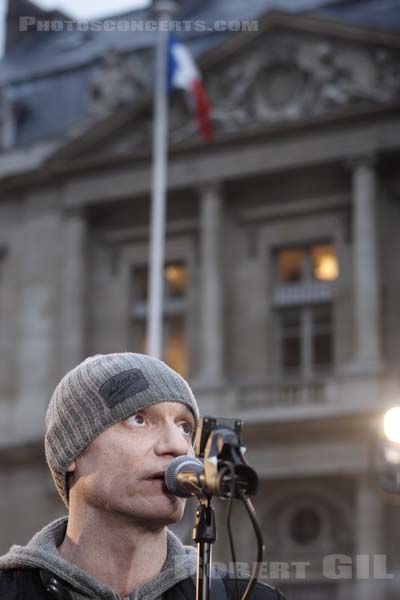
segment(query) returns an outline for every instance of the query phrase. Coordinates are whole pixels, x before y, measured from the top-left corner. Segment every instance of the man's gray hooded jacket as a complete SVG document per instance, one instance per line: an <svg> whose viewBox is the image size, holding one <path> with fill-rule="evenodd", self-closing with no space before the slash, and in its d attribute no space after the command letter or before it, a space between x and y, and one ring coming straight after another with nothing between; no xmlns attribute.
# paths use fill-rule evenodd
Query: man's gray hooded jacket
<svg viewBox="0 0 400 600"><path fill-rule="evenodd" d="M68 600L195 600L195 591L192 577L196 574L197 554L194 548L184 545L169 529L167 535L167 559L159 575L144 584L124 598L73 564L63 559L58 550L65 536L67 525L67 516L51 523L34 536L27 546L13 546L8 554L0 558L0 600L51 600L54 596L48 595L39 575L41 571L56 577L68 594L62 594L56 597ZM213 576L211 600L237 600L235 581L230 574L220 575ZM251 600L284 600L284 596L277 590L263 584L257 583L252 593ZM238 581L240 599L247 586L248 578Z"/></svg>
<svg viewBox="0 0 400 600"><path fill-rule="evenodd" d="M53 574L65 583L72 600L155 600L161 598L163 594L177 583L196 573L196 550L189 546L184 546L174 534L168 530L167 545L167 559L160 574L137 589L129 596L124 598L73 564L63 559L57 549L64 539L67 523L67 517L63 517L51 523L35 535L27 546L13 546L9 553L0 558L0 572L24 569L43 569Z"/></svg>

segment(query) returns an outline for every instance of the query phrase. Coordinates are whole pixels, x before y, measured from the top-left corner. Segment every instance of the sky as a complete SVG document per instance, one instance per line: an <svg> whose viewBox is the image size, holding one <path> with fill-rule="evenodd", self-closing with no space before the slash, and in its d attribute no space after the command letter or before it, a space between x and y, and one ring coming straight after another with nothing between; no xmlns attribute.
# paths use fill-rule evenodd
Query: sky
<svg viewBox="0 0 400 600"><path fill-rule="evenodd" d="M147 5L150 3L150 0L31 0L37 5L47 10L51 10L58 9L63 11L70 16L80 19L87 19L95 17L101 17L117 13ZM3 49L4 39L4 24L7 2L7 0L0 0L0 48Z"/></svg>

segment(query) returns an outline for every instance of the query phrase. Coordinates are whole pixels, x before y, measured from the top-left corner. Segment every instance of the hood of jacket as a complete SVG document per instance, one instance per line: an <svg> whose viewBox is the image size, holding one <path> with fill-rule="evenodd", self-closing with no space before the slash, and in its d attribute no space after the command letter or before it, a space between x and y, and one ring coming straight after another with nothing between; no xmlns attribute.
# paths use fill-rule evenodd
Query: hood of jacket
<svg viewBox="0 0 400 600"><path fill-rule="evenodd" d="M184 546L178 538L168 529L167 534L167 558L159 575L137 588L131 595L124 598L75 565L63 559L58 550L65 536L68 518L63 517L51 523L38 532L26 546L13 545L8 553L0 558L0 571L28 568L34 568L45 569L64 581L74 600L88 599L111 600L155 600L161 597L163 593L180 581L196 573L196 550L190 546Z"/></svg>

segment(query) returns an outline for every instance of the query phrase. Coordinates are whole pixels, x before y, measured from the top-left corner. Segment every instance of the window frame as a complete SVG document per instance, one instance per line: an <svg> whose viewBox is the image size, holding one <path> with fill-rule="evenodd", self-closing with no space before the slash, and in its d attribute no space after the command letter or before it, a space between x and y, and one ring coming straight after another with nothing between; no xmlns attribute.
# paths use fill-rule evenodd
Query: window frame
<svg viewBox="0 0 400 600"><path fill-rule="evenodd" d="M275 369L280 379L287 378L295 381L315 379L329 374L335 369L335 345L334 300L337 279L331 281L317 280L313 277L313 265L311 252L314 247L328 245L332 247L337 258L338 254L335 242L326 238L320 238L303 242L295 242L277 246L271 248L273 283L273 300L271 306L273 312L275 355ZM299 351L299 367L295 369L285 368L283 342L285 338L282 326L282 315L285 310L298 311L300 324L299 329L300 342ZM330 314L328 331L330 335L330 362L319 366L314 358L315 354L314 345L318 330L314 322L314 313L321 307L329 307ZM299 281L294 282L290 281L286 282L280 280L278 260L279 252L291 250L304 250L304 261L301 271L302 275Z"/></svg>

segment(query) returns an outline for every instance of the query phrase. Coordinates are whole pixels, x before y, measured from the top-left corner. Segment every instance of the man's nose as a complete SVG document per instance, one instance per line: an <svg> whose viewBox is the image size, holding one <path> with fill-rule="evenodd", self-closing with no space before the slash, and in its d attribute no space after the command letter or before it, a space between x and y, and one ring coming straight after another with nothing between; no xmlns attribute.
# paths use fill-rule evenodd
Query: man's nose
<svg viewBox="0 0 400 600"><path fill-rule="evenodd" d="M155 450L156 454L163 455L179 456L182 455L191 454L192 450L191 441L189 437L184 436L180 428L175 423L171 424L169 423L160 428L159 434L155 446Z"/></svg>

